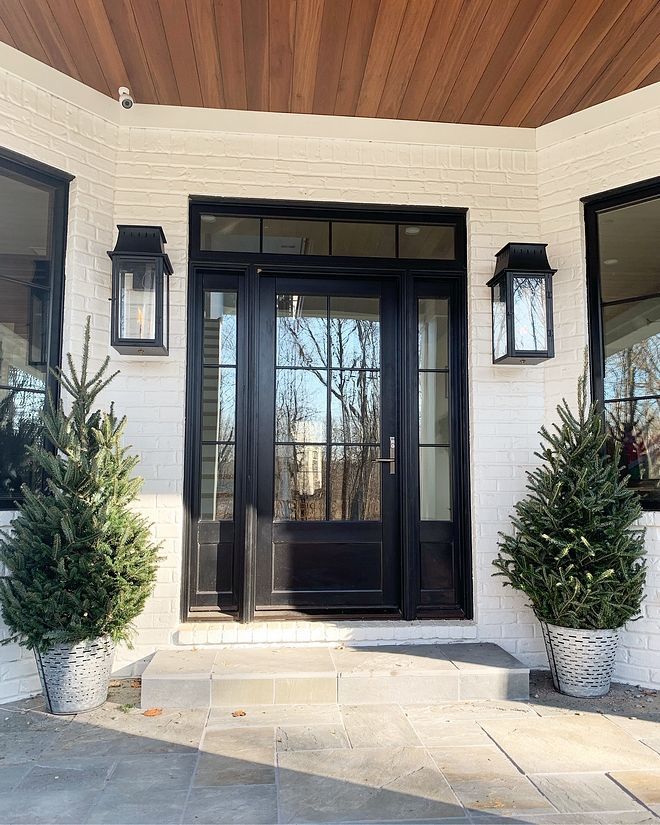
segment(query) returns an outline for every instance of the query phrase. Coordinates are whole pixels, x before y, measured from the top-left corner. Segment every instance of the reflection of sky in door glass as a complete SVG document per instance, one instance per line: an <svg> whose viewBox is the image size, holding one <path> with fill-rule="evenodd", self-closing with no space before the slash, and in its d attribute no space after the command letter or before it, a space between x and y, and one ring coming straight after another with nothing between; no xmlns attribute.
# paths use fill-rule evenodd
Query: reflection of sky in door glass
<svg viewBox="0 0 660 825"><path fill-rule="evenodd" d="M515 349L518 351L547 350L547 342L545 283L544 278L514 276L513 281L513 298Z"/></svg>
<svg viewBox="0 0 660 825"><path fill-rule="evenodd" d="M327 362L327 300L326 296L290 295L277 295L277 365L282 366L315 366L324 367Z"/></svg>
<svg viewBox="0 0 660 825"><path fill-rule="evenodd" d="M332 366L351 368L378 368L380 364L380 302L378 298L353 297L331 297L330 302L330 329Z"/></svg>
<svg viewBox="0 0 660 825"><path fill-rule="evenodd" d="M333 370L332 375L331 416L332 420L332 440L336 442L359 443L378 443L380 439L380 372L369 372L362 370Z"/></svg>
<svg viewBox="0 0 660 825"><path fill-rule="evenodd" d="M327 376L326 371L278 369L276 379L276 441L311 442L325 441L326 436L327 404Z"/></svg>
<svg viewBox="0 0 660 825"><path fill-rule="evenodd" d="M605 398L618 398L660 394L660 298L656 297L644 300L612 305L603 307L605 358Z"/></svg>

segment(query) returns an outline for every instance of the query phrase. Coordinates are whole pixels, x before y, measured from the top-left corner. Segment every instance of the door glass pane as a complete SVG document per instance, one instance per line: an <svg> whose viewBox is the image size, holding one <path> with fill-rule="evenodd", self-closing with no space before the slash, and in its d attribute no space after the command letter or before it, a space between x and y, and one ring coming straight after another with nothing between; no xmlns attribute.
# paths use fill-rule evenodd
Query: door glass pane
<svg viewBox="0 0 660 825"><path fill-rule="evenodd" d="M325 296L291 295L279 294L277 298L277 365L282 366L308 366L325 367L327 363L327 326L328 300Z"/></svg>
<svg viewBox="0 0 660 825"><path fill-rule="evenodd" d="M20 488L23 483L33 486L36 479L31 461L27 452L27 447L40 441L42 430L40 416L43 408L45 395L40 392L29 392L17 389L0 389L0 497L12 498L21 494Z"/></svg>
<svg viewBox="0 0 660 825"><path fill-rule="evenodd" d="M355 257L363 256L396 258L396 249L395 236L396 226L391 224L332 222L332 255Z"/></svg>
<svg viewBox="0 0 660 825"><path fill-rule="evenodd" d="M306 369L277 369L275 402L276 408L276 440L291 442L321 442L326 440L327 410L327 371L317 371Z"/></svg>
<svg viewBox="0 0 660 825"><path fill-rule="evenodd" d="M378 443L380 439L380 373L376 371L354 370L332 370L332 381L331 412L333 442L360 443Z"/></svg>
<svg viewBox="0 0 660 825"><path fill-rule="evenodd" d="M334 297L330 298L330 328L332 365L336 367L355 368L378 368L380 364L380 300L376 298L354 297Z"/></svg>
<svg viewBox="0 0 660 825"><path fill-rule="evenodd" d="M512 278L515 349L518 351L547 350L546 293L545 278L515 276Z"/></svg>
<svg viewBox="0 0 660 825"><path fill-rule="evenodd" d="M254 218L229 217L211 214L202 214L200 222L200 250L207 251L260 252L260 219Z"/></svg>
<svg viewBox="0 0 660 825"><path fill-rule="evenodd" d="M232 365L236 363L237 317L237 292L215 291L206 291L204 295L203 348L203 356L205 364L217 364Z"/></svg>
<svg viewBox="0 0 660 825"><path fill-rule="evenodd" d="M263 225L263 251L272 253L310 255L329 255L329 223L325 221L316 221L277 219L264 218Z"/></svg>
<svg viewBox="0 0 660 825"><path fill-rule="evenodd" d="M660 394L660 298L656 297L645 300L628 302L603 307L605 361L605 398L618 398Z"/></svg>
<svg viewBox="0 0 660 825"><path fill-rule="evenodd" d="M355 446L345 447L333 446L331 450L330 481L330 519L335 520L349 520L356 521L380 519L381 477L380 464L375 461L379 456L379 448L375 446Z"/></svg>
<svg viewBox="0 0 660 825"><path fill-rule="evenodd" d="M648 399L617 402L605 404L606 422L612 436L621 446L620 465L629 477L630 485L644 491L656 491L660 486L660 399Z"/></svg>
<svg viewBox="0 0 660 825"><path fill-rule="evenodd" d="M445 369L448 365L448 299L421 298L418 303L418 345L419 369Z"/></svg>
<svg viewBox="0 0 660 825"><path fill-rule="evenodd" d="M122 338L138 340L154 339L156 332L156 268L154 263L135 260L122 262L119 277L119 334Z"/></svg>
<svg viewBox="0 0 660 825"><path fill-rule="evenodd" d="M206 520L233 520L234 496L234 472L235 448L233 444L202 445L201 468L201 499L200 518Z"/></svg>
<svg viewBox="0 0 660 825"><path fill-rule="evenodd" d="M420 514L422 520L451 520L451 515L450 454L449 447L420 447L419 451L420 477Z"/></svg>
<svg viewBox="0 0 660 825"><path fill-rule="evenodd" d="M441 259L446 260L455 258L454 226L429 226L408 224L399 226L399 258L408 258Z"/></svg>
<svg viewBox="0 0 660 825"><path fill-rule="evenodd" d="M236 373L235 368L227 368L205 367L203 373L202 402L202 441L235 441Z"/></svg>
<svg viewBox="0 0 660 825"><path fill-rule="evenodd" d="M275 488L274 517L279 520L326 520L326 458L326 445L294 444L296 445L278 445L275 449Z"/></svg>
<svg viewBox="0 0 660 825"><path fill-rule="evenodd" d="M420 442L424 444L449 444L449 410L448 387L448 374L440 372L422 372L419 376L419 434Z"/></svg>

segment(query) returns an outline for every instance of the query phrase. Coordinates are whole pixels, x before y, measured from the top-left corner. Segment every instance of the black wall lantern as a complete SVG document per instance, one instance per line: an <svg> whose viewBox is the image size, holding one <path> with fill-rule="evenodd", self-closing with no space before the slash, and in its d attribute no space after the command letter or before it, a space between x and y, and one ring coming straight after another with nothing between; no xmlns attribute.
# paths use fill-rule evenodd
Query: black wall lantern
<svg viewBox="0 0 660 825"><path fill-rule="evenodd" d="M165 238L162 228L158 226L136 226L118 225L119 232L115 248L107 253L112 260L112 298L111 345L120 353L134 355L167 355L169 340L169 277L173 270L168 256L164 250Z"/></svg>
<svg viewBox="0 0 660 825"><path fill-rule="evenodd" d="M495 274L487 285L491 287L492 303L493 363L522 364L535 364L554 357L552 291L552 277L556 270L550 268L546 253L546 244L532 243L510 243L497 253Z"/></svg>

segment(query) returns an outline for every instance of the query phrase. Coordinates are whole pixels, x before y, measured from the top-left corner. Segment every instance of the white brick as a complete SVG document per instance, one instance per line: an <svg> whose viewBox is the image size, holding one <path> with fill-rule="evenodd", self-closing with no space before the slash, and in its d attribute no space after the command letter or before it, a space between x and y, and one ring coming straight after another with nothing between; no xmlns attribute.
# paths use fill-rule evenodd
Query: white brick
<svg viewBox="0 0 660 825"><path fill-rule="evenodd" d="M537 433L563 395L572 398L586 336L585 255L580 197L657 174L660 157L660 106L645 109L623 121L547 142L546 134L559 135L554 123L537 131L539 150L480 145L481 131L474 130L474 145L435 144L417 138L417 124L406 124L409 142L394 142L380 121L373 121L374 141L336 136L320 137L137 127L128 119L112 121L101 95L96 113L0 68L0 141L11 149L76 175L71 187L66 275L64 350L79 355L86 314L94 314L92 357L96 365L108 354L121 373L107 393L129 417L129 441L141 457L146 482L139 507L153 523L165 553L154 594L140 619L135 650L119 649L116 664L120 672L137 673L154 648L173 644L338 643L345 641L381 643L419 639L494 639L530 664L546 663L538 628L523 596L504 589L491 575L498 530L506 529L513 505L525 492L525 471L536 462ZM178 627L182 556L188 197L193 194L468 207L468 272L472 510L476 621L471 623L277 622L251 626L223 623ZM108 347L110 264L105 252L113 245L118 222L162 223L176 274L171 279L171 356L148 361L120 356ZM547 241L550 260L558 269L555 284L557 358L540 368L494 367L491 362L489 291L485 285L492 272L495 252L510 240ZM623 634L617 677L649 684L659 680L660 598L651 577L642 619ZM38 690L31 655L12 647L0 649L0 702ZM660 566L660 514L646 514L650 568ZM9 519L0 512L0 526Z"/></svg>

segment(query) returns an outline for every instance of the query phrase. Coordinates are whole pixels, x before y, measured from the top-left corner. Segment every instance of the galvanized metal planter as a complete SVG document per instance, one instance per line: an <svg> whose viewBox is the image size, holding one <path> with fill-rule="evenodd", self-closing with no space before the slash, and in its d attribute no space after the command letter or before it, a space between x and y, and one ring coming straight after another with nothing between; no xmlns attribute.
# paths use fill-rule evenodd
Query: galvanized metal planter
<svg viewBox="0 0 660 825"><path fill-rule="evenodd" d="M551 672L555 689L564 694L575 697L586 698L604 696L609 690L614 666L619 634L619 630L587 630L561 627L541 622Z"/></svg>
<svg viewBox="0 0 660 825"><path fill-rule="evenodd" d="M92 710L106 702L115 646L111 638L107 636L70 645L64 644L56 645L44 653L36 653L35 656L44 696L48 708L52 714L73 714Z"/></svg>

